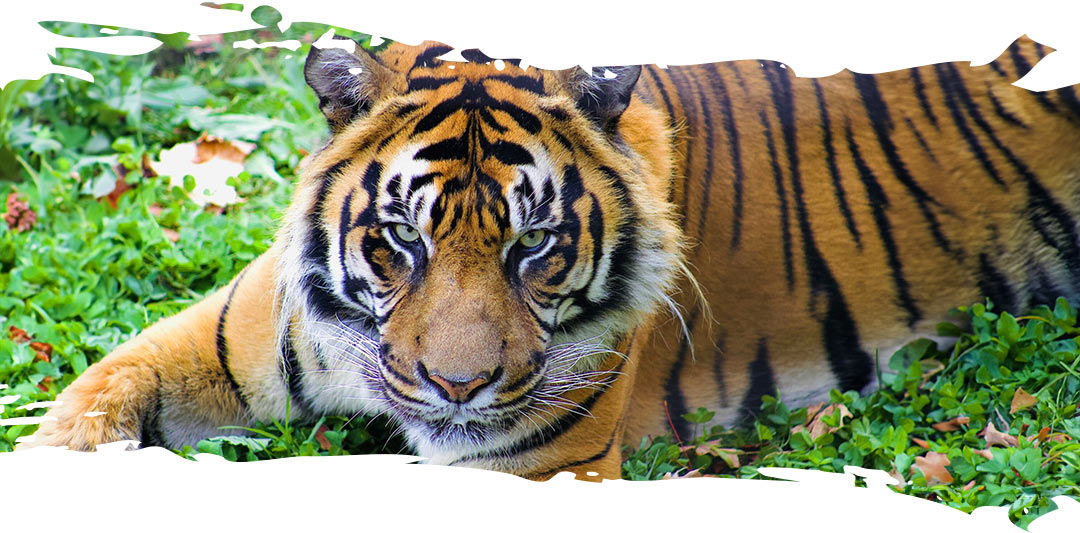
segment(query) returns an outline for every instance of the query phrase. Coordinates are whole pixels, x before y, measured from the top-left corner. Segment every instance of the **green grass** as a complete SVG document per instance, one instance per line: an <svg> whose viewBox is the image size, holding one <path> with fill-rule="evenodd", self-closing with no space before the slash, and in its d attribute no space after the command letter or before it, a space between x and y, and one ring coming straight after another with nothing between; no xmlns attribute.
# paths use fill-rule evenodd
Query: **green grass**
<svg viewBox="0 0 1080 533"><path fill-rule="evenodd" d="M248 39L319 37L325 27L295 24L285 35L272 28L276 13L263 9L257 15L266 30L229 35L205 56L183 50L186 35L159 36L173 45L139 58L114 57L61 49L58 62L90 71L98 81L93 84L54 75L35 82L12 82L0 94L0 194L14 193L37 213L36 226L18 233L0 222L0 382L9 386L0 395L20 395L17 401L0 407L4 418L43 414L44 409L19 409L32 402L51 400L84 369L149 324L182 309L228 281L268 246L289 198L298 163L326 134L315 98L303 82L302 67L307 45L297 52L232 49L229 42ZM959 338L955 348L942 352L930 341L913 342L893 357L889 368L880 369L880 389L866 396L834 392L829 403L843 405L808 421L808 413L769 397L752 427L733 429L710 425L712 414L702 409L686 417L696 429L679 443L667 435L626 450L624 478L653 479L696 471L710 475L758 478L760 466L811 468L839 473L846 464L895 472L907 482L900 491L968 511L980 505L1009 505L1011 518L1022 526L1054 507L1049 498L1061 494L1077 496L1080 479L1080 418L1075 417L1080 394L1076 310L1061 300L1053 309L1044 307L1017 318L980 303L961 310L973 326L966 332L945 325L940 333ZM255 425L252 436L208 439L178 453L215 453L235 462L301 455L408 452L380 420L329 417L300 426L268 421ZM193 141L204 133L257 144L241 175L232 180L245 202L220 211L199 208L163 177L144 177L144 164L174 144ZM953 482L938 483L912 467L930 452L944 454ZM979 433L989 423L1016 438L1010 445L990 447ZM11 450L17 437L32 433L34 426L0 427L0 451ZM29 344L7 338L11 326L53 349L46 359ZM99 27L53 23L48 29L67 35L96 35ZM103 198L120 178L131 186L112 207ZM1011 403L1020 388L1034 396L1035 403L1014 412ZM950 430L935 429L935 424L967 416L967 423Z"/></svg>

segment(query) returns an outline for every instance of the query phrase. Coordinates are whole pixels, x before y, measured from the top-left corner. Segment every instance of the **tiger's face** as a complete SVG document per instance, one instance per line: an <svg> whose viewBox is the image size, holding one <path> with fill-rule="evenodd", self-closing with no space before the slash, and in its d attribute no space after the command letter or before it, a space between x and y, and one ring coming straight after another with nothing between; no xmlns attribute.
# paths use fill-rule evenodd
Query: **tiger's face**
<svg viewBox="0 0 1080 533"><path fill-rule="evenodd" d="M405 434L422 455L435 456L496 449L549 424L561 413L578 408L573 392L606 386L616 374L608 364L617 345L665 299L681 259L666 194L665 175L637 151L668 140L619 126L638 72L625 72L619 82L571 73L542 72L486 63L447 63L436 59L450 48L432 45L418 49L395 46L376 57L337 50L312 51L305 71L334 132L329 144L307 166L283 231L288 246L282 264L284 330L299 331L297 344L315 352L328 371L327 382L348 389L365 410L388 413L403 424ZM337 394L323 403L344 405L347 401Z"/></svg>

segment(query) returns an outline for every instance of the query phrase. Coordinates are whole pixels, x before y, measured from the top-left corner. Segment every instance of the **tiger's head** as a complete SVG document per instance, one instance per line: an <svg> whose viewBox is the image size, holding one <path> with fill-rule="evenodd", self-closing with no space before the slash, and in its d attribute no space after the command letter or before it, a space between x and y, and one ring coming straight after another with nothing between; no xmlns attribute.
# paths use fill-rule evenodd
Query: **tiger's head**
<svg viewBox="0 0 1080 533"><path fill-rule="evenodd" d="M284 246L279 265L281 333L319 361L324 387L344 387L318 394L323 407L387 413L403 425L405 435L422 455L445 458L480 450L495 450L540 428L564 411L576 409L573 391L606 386L615 375L603 366L619 343L666 302L681 264L681 238L668 197L672 172L667 119L631 95L641 69L538 71L472 54L468 64L437 59L452 49L434 42L415 47L394 44L376 56L363 49L313 48L305 67L306 79L317 95L333 136L306 165L277 243Z"/></svg>

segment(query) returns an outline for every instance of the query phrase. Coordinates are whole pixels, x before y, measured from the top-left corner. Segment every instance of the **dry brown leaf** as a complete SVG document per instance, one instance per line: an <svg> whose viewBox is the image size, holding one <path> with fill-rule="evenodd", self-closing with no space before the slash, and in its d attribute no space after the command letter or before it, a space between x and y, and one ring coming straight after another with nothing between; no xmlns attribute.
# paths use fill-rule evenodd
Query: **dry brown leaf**
<svg viewBox="0 0 1080 533"><path fill-rule="evenodd" d="M34 341L29 343L30 349L34 351L37 359L46 362L50 362L53 351L52 345L48 343Z"/></svg>
<svg viewBox="0 0 1080 533"><path fill-rule="evenodd" d="M932 425L933 428L943 432L954 431L969 423L970 419L966 416L960 416L953 419L936 423Z"/></svg>
<svg viewBox="0 0 1080 533"><path fill-rule="evenodd" d="M806 423L809 423L813 421L816 416L825 406L827 402L821 402L807 407Z"/></svg>
<svg viewBox="0 0 1080 533"><path fill-rule="evenodd" d="M811 438L815 440L822 435L835 432L842 426L844 417L852 418L852 415L845 405L841 404L831 404L820 411L809 424L809 431ZM837 411L841 412L840 423L837 427L832 427L826 424L822 418Z"/></svg>
<svg viewBox="0 0 1080 533"><path fill-rule="evenodd" d="M251 143L238 141L229 141L213 136L204 133L200 138L196 140L196 152L195 163L204 163L213 159L217 158L236 163L243 163L244 159L254 150L255 145Z"/></svg>
<svg viewBox="0 0 1080 533"><path fill-rule="evenodd" d="M976 454L980 455L989 460L993 459L992 451L988 448L984 449L978 450L971 450Z"/></svg>
<svg viewBox="0 0 1080 533"><path fill-rule="evenodd" d="M973 479L967 483L962 489L964 492L971 490L975 485L976 481L977 480Z"/></svg>
<svg viewBox="0 0 1080 533"><path fill-rule="evenodd" d="M1040 442L1045 442L1050 432L1050 427L1047 426L1041 429L1034 438Z"/></svg>
<svg viewBox="0 0 1080 533"><path fill-rule="evenodd" d="M15 326L10 326L8 333L9 338L16 343L23 343L30 342L32 339L26 331L22 329Z"/></svg>
<svg viewBox="0 0 1080 533"><path fill-rule="evenodd" d="M911 437L911 440L917 445L925 449L929 449L930 447L928 442L922 439L915 437Z"/></svg>
<svg viewBox="0 0 1080 533"><path fill-rule="evenodd" d="M37 386L38 389L44 392L48 392L49 390L47 385L52 381L52 376L45 376L42 380Z"/></svg>
<svg viewBox="0 0 1080 533"><path fill-rule="evenodd" d="M951 483L954 479L946 468L950 463L946 455L941 453L931 451L927 453L925 457L916 457L912 469L917 469L922 472L929 485L946 484Z"/></svg>
<svg viewBox="0 0 1080 533"><path fill-rule="evenodd" d="M1014 447L1018 445L1018 441L1017 437L998 431L992 421L988 421L987 427L979 434L984 437L987 446L1000 445L1008 447Z"/></svg>
<svg viewBox="0 0 1080 533"><path fill-rule="evenodd" d="M162 231L165 237L172 242L175 243L179 241L180 235L178 231L168 228L162 228Z"/></svg>
<svg viewBox="0 0 1080 533"><path fill-rule="evenodd" d="M1012 414L1018 411L1025 409L1034 405L1039 401L1036 398L1025 391L1021 388L1018 388L1012 399L1009 413Z"/></svg>
<svg viewBox="0 0 1080 533"><path fill-rule="evenodd" d="M898 481L900 487L904 487L907 483L902 474L894 467L888 474L894 479Z"/></svg>
<svg viewBox="0 0 1080 533"><path fill-rule="evenodd" d="M6 200L6 211L4 215L4 220L7 224L9 228L17 232L27 231L35 225L37 220L37 214L30 208L29 204L19 199L16 193L10 193Z"/></svg>
<svg viewBox="0 0 1080 533"><path fill-rule="evenodd" d="M117 207L117 203L121 195L132 188L126 181L126 176L129 172L122 164L117 164L112 167L117 177L113 190L102 198L114 209Z"/></svg>
<svg viewBox="0 0 1080 533"><path fill-rule="evenodd" d="M315 439L319 444L321 449L325 451L330 450L331 446L330 442L324 434L324 433L330 429L327 425L323 424L317 430L315 435Z"/></svg>
<svg viewBox="0 0 1080 533"><path fill-rule="evenodd" d="M160 216L163 211L163 207L157 203L153 203L146 207L148 211L154 217Z"/></svg>
<svg viewBox="0 0 1080 533"><path fill-rule="evenodd" d="M1047 441L1051 442L1064 443L1072 439L1068 435L1061 433L1054 433L1047 436Z"/></svg>

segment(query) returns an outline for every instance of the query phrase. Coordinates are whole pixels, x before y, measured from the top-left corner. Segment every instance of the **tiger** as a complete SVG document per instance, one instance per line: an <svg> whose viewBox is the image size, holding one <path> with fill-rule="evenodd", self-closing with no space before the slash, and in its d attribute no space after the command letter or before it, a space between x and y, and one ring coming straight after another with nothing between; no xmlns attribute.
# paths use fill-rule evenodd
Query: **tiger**
<svg viewBox="0 0 1080 533"><path fill-rule="evenodd" d="M393 42L377 53L361 46L312 48L303 71L329 127L329 141L306 159L274 243L228 284L182 312L153 325L90 367L61 393L28 446L57 445L85 451L119 439L174 448L260 420L309 420L326 413L387 415L418 455L435 464L485 468L541 481L566 470L586 479L619 478L623 449L648 436L690 433L682 414L704 406L724 425L746 424L771 394L796 407L826 398L830 390L864 391L875 384L882 357L912 338L932 335L951 308L988 298L1005 310L1080 293L1080 104L1072 87L1035 93L1011 85L1047 52L1040 44L1021 37L996 60L981 67L945 63L877 74L844 72L825 78L802 78L775 61L742 61L686 66L637 66L543 70L465 50L465 62L441 58L454 49L430 40L416 47Z"/></svg>

